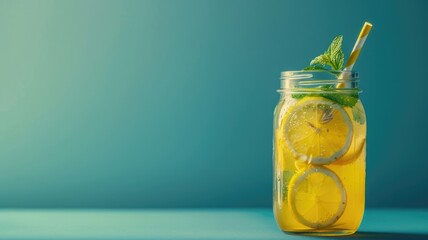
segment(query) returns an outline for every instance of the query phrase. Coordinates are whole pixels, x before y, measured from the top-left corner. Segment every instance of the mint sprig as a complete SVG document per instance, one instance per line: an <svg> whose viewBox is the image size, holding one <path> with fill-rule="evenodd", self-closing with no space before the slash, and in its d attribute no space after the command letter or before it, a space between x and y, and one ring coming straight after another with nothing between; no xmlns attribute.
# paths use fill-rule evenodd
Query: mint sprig
<svg viewBox="0 0 428 240"><path fill-rule="evenodd" d="M358 98L358 93L357 91L354 93L343 94L341 93L332 93L334 94L327 93L321 94L321 96L339 104L343 106L351 107L351 108L355 106L355 105L358 101L359 97Z"/></svg>
<svg viewBox="0 0 428 240"><path fill-rule="evenodd" d="M325 71L335 76L335 77L339 77L339 71L343 71L342 70L344 63L344 54L342 48L343 35L337 35L333 40L327 50L322 54L316 57L311 61L309 66L303 69L309 71ZM353 107L357 103L359 98L357 89L355 92L347 93L338 93L336 89L336 84L321 87L319 87L322 93L316 93L292 94L292 97L296 99L300 99L306 96L320 96L330 100L343 106L349 107Z"/></svg>
<svg viewBox="0 0 428 240"><path fill-rule="evenodd" d="M310 66L307 67L303 70L315 70L336 71L341 71L344 63L344 54L342 48L341 50L342 45L343 37L342 35L339 35L334 38L332 42L326 51L322 54L316 57L310 62Z"/></svg>

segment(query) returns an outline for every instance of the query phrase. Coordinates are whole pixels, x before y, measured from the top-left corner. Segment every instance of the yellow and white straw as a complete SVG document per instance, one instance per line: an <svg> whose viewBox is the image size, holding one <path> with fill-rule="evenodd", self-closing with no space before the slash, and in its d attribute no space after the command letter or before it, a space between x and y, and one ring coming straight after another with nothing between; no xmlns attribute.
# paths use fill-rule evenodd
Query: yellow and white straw
<svg viewBox="0 0 428 240"><path fill-rule="evenodd" d="M349 58L347 62L343 71L352 71L354 65L359 55L368 35L372 27L372 23L366 22L365 23L352 50ZM345 83L340 83L336 86L339 87L343 87Z"/></svg>
<svg viewBox="0 0 428 240"><path fill-rule="evenodd" d="M366 21L362 29L354 46L350 56L345 66L344 71L351 71L358 57L363 46L370 31L372 27L372 24Z"/></svg>

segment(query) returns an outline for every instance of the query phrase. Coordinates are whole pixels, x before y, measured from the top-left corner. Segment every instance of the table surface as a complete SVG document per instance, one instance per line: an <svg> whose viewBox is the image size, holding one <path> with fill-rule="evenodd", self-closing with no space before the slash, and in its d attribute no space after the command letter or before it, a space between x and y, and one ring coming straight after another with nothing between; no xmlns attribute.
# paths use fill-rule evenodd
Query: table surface
<svg viewBox="0 0 428 240"><path fill-rule="evenodd" d="M76 209L60 209L50 210L46 209L28 210L5 209L0 211L0 239L65 239L69 240L80 239L219 239L316 239L318 238L284 234L278 229L271 209L150 209L146 210ZM368 209L365 213L362 225L356 234L339 239L428 239L428 210L384 209Z"/></svg>

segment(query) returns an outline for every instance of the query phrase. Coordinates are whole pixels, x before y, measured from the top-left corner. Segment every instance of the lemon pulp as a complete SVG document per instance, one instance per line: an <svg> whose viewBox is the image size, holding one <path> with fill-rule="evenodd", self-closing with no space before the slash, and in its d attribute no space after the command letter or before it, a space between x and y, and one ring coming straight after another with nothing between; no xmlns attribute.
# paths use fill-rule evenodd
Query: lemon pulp
<svg viewBox="0 0 428 240"><path fill-rule="evenodd" d="M291 151L297 159L314 164L321 165L331 163L346 153L351 143L353 131L351 120L345 110L339 105L329 100L319 97L304 99L296 105L286 117L283 123L283 128L285 139Z"/></svg>
<svg viewBox="0 0 428 240"><path fill-rule="evenodd" d="M331 171L323 167L312 167L305 171L295 175L290 182L289 193L288 199L292 210L296 218L302 223L312 228L319 229L328 227L339 219L343 213L346 205L346 192L339 178Z"/></svg>

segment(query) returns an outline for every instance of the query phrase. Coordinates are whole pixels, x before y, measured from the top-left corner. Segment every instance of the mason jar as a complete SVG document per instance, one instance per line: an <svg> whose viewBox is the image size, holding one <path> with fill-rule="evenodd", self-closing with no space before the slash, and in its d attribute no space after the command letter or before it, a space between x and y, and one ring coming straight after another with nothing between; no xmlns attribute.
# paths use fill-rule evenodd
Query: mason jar
<svg viewBox="0 0 428 240"><path fill-rule="evenodd" d="M366 137L366 120L364 108L359 98L360 92L358 85L359 76L357 72L309 71L286 71L281 74L280 100L274 111L274 136L273 141L274 187L273 202L276 222L283 231L291 233L311 235L348 235L357 231L363 217L365 200Z"/></svg>

